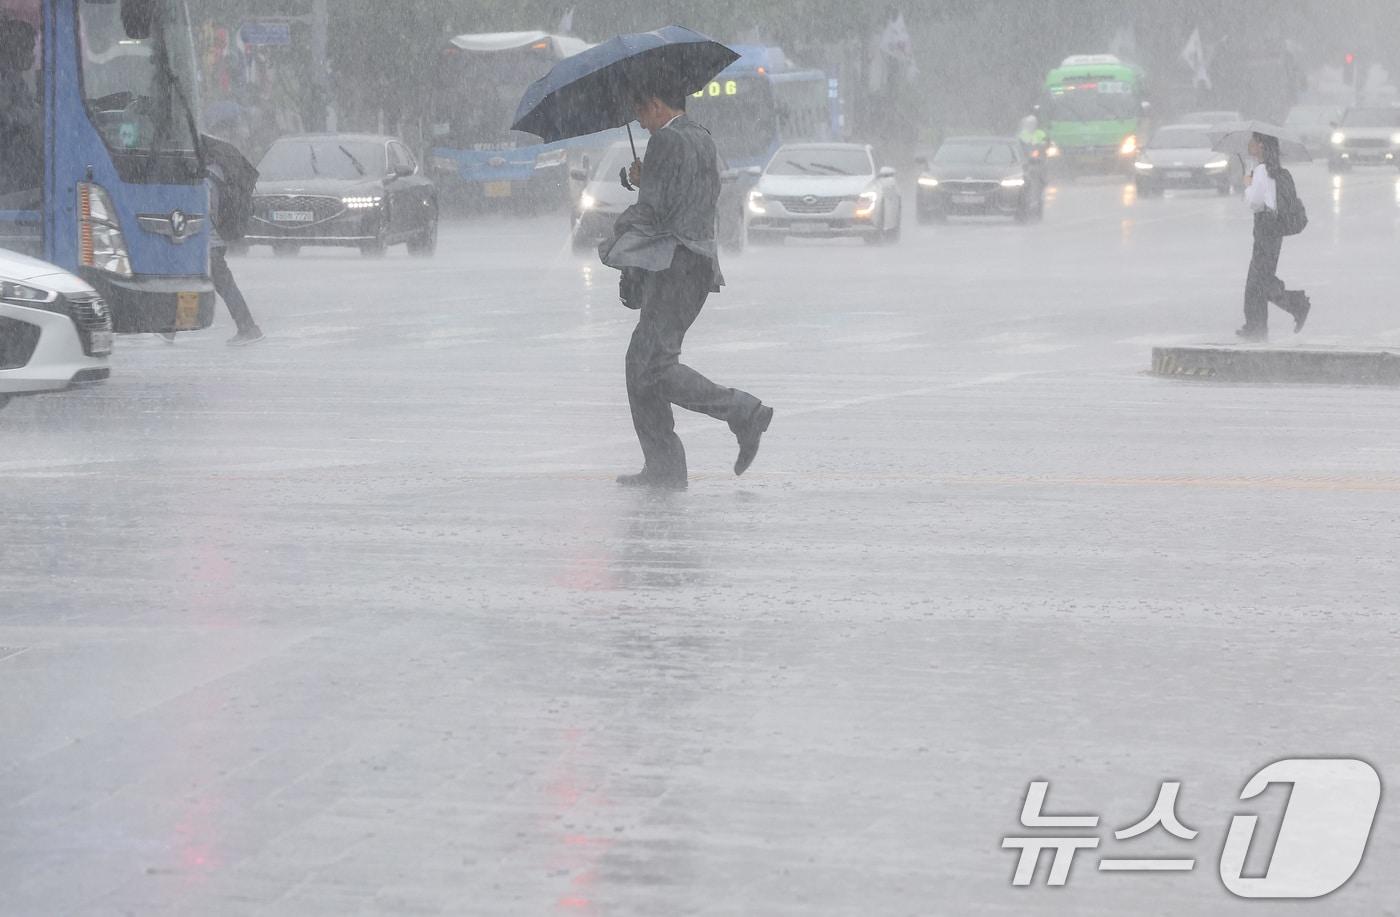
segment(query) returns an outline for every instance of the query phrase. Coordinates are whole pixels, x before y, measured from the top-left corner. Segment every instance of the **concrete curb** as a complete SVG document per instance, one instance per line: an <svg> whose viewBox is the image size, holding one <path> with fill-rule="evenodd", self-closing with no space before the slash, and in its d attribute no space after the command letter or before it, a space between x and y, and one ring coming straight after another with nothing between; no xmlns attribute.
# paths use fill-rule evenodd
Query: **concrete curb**
<svg viewBox="0 0 1400 917"><path fill-rule="evenodd" d="M1295 349L1222 345L1155 347L1152 354L1152 374L1163 377L1228 382L1294 384L1328 384L1400 386L1400 352L1383 350Z"/></svg>

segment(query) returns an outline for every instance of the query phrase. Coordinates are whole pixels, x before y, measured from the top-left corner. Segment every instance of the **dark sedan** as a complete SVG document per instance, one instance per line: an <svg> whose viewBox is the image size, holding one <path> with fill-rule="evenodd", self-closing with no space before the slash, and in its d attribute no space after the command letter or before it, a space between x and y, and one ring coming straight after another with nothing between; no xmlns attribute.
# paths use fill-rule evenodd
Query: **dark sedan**
<svg viewBox="0 0 1400 917"><path fill-rule="evenodd" d="M357 247L367 256L382 256L389 246L404 243L412 255L429 256L435 252L438 233L438 195L433 183L424 176L415 157L403 142L394 137L353 134L286 136L272 145L258 166L260 174L245 244L270 244L278 254L293 255L306 245Z"/></svg>
<svg viewBox="0 0 1400 917"><path fill-rule="evenodd" d="M918 179L916 211L919 223L942 222L952 215L1006 215L1024 223L1043 216L1045 183L1043 167L1031 158L1025 147L1015 138L985 137L959 137L945 141L931 160L921 158L922 173Z"/></svg>

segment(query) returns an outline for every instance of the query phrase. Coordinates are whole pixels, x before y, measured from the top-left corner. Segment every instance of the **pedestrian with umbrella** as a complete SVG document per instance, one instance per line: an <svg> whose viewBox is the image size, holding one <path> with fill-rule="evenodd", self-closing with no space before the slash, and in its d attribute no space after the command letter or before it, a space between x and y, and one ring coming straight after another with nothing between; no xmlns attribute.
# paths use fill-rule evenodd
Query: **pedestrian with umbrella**
<svg viewBox="0 0 1400 917"><path fill-rule="evenodd" d="M1245 287L1245 325L1235 332L1242 339L1255 342L1268 341L1268 304L1272 302L1293 317L1296 333L1302 330L1310 314L1311 302L1304 290L1287 290L1277 274L1284 236L1299 234L1307 225L1306 211L1298 196L1293 176L1280 163L1285 154L1291 159L1306 160L1310 158L1305 147L1278 127L1260 122L1246 122L1228 126L1214 146L1217 151L1248 155L1256 164L1246 178L1245 201L1254 213L1253 250Z"/></svg>
<svg viewBox="0 0 1400 917"><path fill-rule="evenodd" d="M645 458L642 472L618 477L619 484L682 491L689 481L685 450L674 429L673 404L726 422L739 442L736 476L750 468L774 411L748 392L718 385L679 361L684 337L709 296L723 285L715 241L716 210L720 189L719 155L709 131L685 115L685 99L739 57L734 51L691 30L671 26L652 32L620 36L564 60L529 88L519 107L514 128L539 135L548 142L628 125L634 118L650 135L644 162L635 161L622 183L639 188L639 200L619 217L613 238L599 246L603 263L622 271L621 292L624 304L640 313L626 356L626 382L633 423Z"/></svg>

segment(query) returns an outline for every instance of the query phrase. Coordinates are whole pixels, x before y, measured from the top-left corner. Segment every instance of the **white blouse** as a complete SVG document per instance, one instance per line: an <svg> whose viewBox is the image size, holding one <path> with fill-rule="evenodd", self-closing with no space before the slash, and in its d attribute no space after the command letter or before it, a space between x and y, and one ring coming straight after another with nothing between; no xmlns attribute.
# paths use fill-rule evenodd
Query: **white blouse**
<svg viewBox="0 0 1400 917"><path fill-rule="evenodd" d="M1245 201L1255 213L1268 210L1277 211L1277 189L1275 180L1268 174L1267 167L1261 163L1254 168L1250 185L1245 190Z"/></svg>

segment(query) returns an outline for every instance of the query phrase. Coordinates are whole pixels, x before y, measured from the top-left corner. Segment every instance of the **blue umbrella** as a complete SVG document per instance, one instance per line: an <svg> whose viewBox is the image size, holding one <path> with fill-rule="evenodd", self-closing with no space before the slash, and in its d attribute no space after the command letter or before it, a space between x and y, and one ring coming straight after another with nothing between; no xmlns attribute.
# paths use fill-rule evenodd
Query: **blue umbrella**
<svg viewBox="0 0 1400 917"><path fill-rule="evenodd" d="M658 95L694 93L705 87L712 78L740 57L738 53L710 38L683 27L669 26L650 32L618 36L556 63L550 72L530 86L518 106L513 129L535 134L548 143L628 125L634 118L630 96L638 90Z"/></svg>

